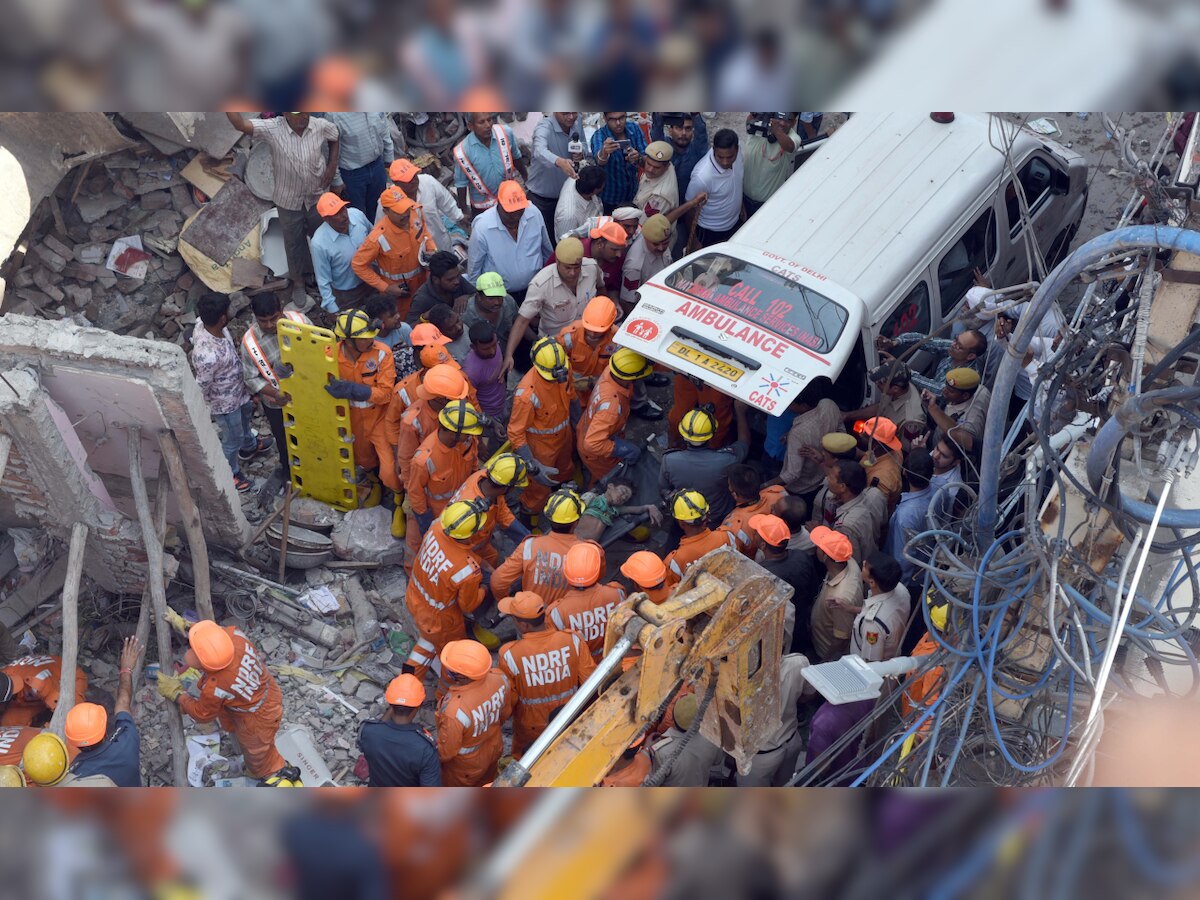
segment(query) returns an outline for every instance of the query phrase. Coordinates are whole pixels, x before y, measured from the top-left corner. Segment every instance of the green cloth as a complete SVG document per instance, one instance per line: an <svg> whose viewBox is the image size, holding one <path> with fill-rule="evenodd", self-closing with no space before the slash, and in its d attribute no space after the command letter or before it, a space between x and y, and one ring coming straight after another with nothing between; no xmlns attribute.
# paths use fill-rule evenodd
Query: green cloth
<svg viewBox="0 0 1200 900"><path fill-rule="evenodd" d="M603 495L596 495L587 501L582 515L590 515L601 520L607 526L611 526L619 514L617 508L611 505Z"/></svg>

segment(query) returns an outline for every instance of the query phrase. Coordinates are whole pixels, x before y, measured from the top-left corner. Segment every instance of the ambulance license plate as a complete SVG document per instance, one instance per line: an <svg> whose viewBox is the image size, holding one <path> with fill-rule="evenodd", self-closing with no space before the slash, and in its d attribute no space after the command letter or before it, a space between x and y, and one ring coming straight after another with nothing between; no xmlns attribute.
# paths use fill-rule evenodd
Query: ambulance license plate
<svg viewBox="0 0 1200 900"><path fill-rule="evenodd" d="M678 341L674 341L667 348L668 353L709 371L732 382L736 382L744 375L744 370L712 357Z"/></svg>

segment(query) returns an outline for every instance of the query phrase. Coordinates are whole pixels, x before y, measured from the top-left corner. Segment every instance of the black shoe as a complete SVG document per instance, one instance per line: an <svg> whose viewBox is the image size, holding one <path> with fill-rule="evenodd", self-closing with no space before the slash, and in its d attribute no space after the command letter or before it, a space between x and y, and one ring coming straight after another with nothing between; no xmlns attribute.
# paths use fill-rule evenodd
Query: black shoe
<svg viewBox="0 0 1200 900"><path fill-rule="evenodd" d="M669 386L672 382L671 377L665 374L659 373L655 373L647 378L647 386L656 388Z"/></svg>
<svg viewBox="0 0 1200 900"><path fill-rule="evenodd" d="M651 403L644 406L632 409L631 411L633 415L644 420L653 421L664 419L664 413L662 409L655 404Z"/></svg>
<svg viewBox="0 0 1200 900"><path fill-rule="evenodd" d="M238 450L238 457L240 460L247 461L255 458L274 446L274 438L271 436L259 436L255 447L249 451Z"/></svg>

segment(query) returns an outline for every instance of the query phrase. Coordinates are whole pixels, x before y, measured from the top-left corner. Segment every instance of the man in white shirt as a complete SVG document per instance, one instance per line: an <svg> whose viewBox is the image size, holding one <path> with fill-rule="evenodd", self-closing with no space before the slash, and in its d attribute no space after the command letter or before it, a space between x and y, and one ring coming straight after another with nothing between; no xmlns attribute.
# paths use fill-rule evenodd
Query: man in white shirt
<svg viewBox="0 0 1200 900"><path fill-rule="evenodd" d="M589 218L600 216L603 212L603 204L599 196L606 180L604 169L598 166L584 166L576 179L567 179L561 189L553 219L554 241L560 240L569 232L582 226Z"/></svg>
<svg viewBox="0 0 1200 900"><path fill-rule="evenodd" d="M695 236L698 246L705 247L731 239L741 220L743 201L743 162L736 133L730 129L721 129L714 135L712 147L704 159L698 163L692 173L685 197L690 201L703 191L708 197L698 215Z"/></svg>
<svg viewBox="0 0 1200 900"><path fill-rule="evenodd" d="M868 595L862 609L855 618L851 631L849 652L868 662L880 662L899 656L911 607L911 599L907 587L901 583L901 568L899 562L883 552L876 551L868 557L862 570L862 579L868 590Z"/></svg>
<svg viewBox="0 0 1200 900"><path fill-rule="evenodd" d="M420 204L426 227L439 251L453 251L453 241L448 229L462 222L463 213L453 195L434 176L425 174L409 160L401 158L394 161L389 168L388 174L391 181L416 203ZM374 221L377 225L383 218L382 204L377 202ZM467 238L464 230L458 243L466 246Z"/></svg>

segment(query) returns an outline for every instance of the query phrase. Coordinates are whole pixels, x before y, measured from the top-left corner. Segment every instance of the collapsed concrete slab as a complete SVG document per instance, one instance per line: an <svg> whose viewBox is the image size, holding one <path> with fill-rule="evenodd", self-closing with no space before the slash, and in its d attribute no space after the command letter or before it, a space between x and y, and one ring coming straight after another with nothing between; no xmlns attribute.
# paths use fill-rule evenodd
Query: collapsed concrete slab
<svg viewBox="0 0 1200 900"><path fill-rule="evenodd" d="M107 331L14 315L0 316L0 375L12 385L0 384L0 430L13 438L15 464L0 482L0 518L35 522L65 536L74 521L84 521L95 530L113 529L134 538L128 561L132 567L126 574L123 555L115 549L99 580L128 585L144 578L144 562L129 481L127 426L137 424L142 431L143 476L152 483L165 476L156 436L165 429L175 433L193 494L200 511L206 539L210 544L235 550L250 533L210 415L183 351L173 344L114 335ZM168 509L168 522L181 522L173 500ZM21 477L36 489L27 497Z"/></svg>

